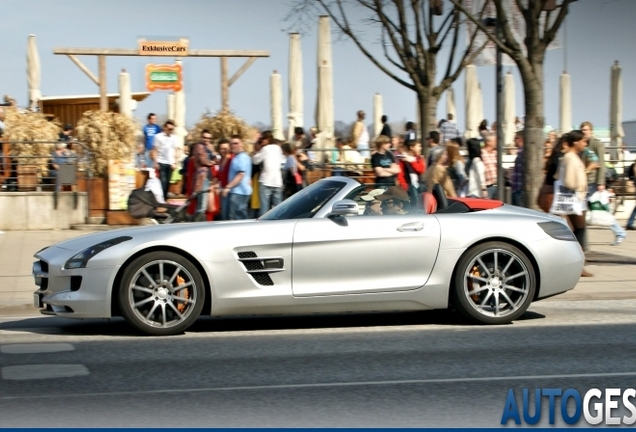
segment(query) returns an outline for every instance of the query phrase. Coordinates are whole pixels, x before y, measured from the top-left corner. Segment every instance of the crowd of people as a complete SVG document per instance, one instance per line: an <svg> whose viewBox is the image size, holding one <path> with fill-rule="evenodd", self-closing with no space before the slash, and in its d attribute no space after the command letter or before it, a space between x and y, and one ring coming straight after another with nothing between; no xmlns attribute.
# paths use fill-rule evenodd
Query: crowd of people
<svg viewBox="0 0 636 432"><path fill-rule="evenodd" d="M382 117L383 127L380 135L372 140L364 124L365 114L360 110L349 137L337 138L335 148L320 152L312 148L316 138L316 131L312 129L308 138L302 128L297 128L292 140L284 143L274 139L271 131L262 131L248 151L241 137L236 136L213 143L210 131L204 130L199 141L186 147L179 159L173 124L170 120L160 128L154 115L148 115L148 125L144 127L145 147L139 153L139 160L157 169L166 198L174 171L181 176L184 195L195 198L190 211L200 220L236 220L258 217L307 185L307 172L323 164L330 165L332 175L358 176L369 164L375 177L374 181L378 197L390 189L396 201L411 205L421 205L422 192L432 190L435 184L439 184L448 197L470 197L495 199L499 187L511 186L513 205L524 206L524 130L518 129L514 138L516 156L513 166L506 175L506 185L497 185L497 156L496 135L484 121L480 127L480 137L464 141L452 115L440 122L438 130L430 131L424 144L430 150L427 160L422 155L422 143L418 140L413 122L407 122L404 134L393 134L386 115ZM545 139L545 179L538 203L546 212L550 211L555 180L560 179L565 186L579 192L581 200L587 201L593 193L605 190L605 149L601 141L594 137L592 124L584 121L579 129L557 137L553 131ZM587 249L584 214L565 217L582 246ZM611 227L615 235L615 246L626 238L626 231L615 222ZM366 196L369 211L380 208L378 199L371 194ZM627 225L629 230L636 217L636 210Z"/></svg>

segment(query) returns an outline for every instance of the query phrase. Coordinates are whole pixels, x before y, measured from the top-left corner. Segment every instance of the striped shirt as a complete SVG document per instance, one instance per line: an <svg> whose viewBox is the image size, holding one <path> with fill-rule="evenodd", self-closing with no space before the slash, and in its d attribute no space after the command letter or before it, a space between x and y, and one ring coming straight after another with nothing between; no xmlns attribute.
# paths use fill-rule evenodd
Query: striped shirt
<svg viewBox="0 0 636 432"><path fill-rule="evenodd" d="M497 152L494 148L492 151L489 151L484 147L481 152L481 158L484 164L485 168L485 180L486 186L497 185Z"/></svg>

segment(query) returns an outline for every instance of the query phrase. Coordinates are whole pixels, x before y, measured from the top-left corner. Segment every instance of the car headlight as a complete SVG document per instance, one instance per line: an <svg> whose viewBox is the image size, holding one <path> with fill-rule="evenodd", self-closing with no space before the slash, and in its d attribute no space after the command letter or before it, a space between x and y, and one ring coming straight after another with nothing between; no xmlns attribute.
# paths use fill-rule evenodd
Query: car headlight
<svg viewBox="0 0 636 432"><path fill-rule="evenodd" d="M113 246L132 239L130 236L122 236L97 244L83 250L72 257L67 261L64 267L66 269L85 268L89 260L102 251Z"/></svg>
<svg viewBox="0 0 636 432"><path fill-rule="evenodd" d="M552 221L548 222L542 222L538 224L548 235L556 239L560 240L573 241L577 241L577 240L573 233L567 225L563 223Z"/></svg>

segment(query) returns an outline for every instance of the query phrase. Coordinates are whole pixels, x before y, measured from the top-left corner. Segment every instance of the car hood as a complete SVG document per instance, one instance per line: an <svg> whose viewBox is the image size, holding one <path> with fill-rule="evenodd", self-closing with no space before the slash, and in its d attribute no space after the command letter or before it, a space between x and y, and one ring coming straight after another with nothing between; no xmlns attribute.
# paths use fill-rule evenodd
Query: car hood
<svg viewBox="0 0 636 432"><path fill-rule="evenodd" d="M71 251L79 251L105 241L122 236L131 236L133 239L142 238L149 240L185 233L191 234L198 231L205 231L218 228L253 223L259 223L259 220L252 220L230 221L187 223L160 225L152 225L139 227L118 229L84 235L52 245L59 248Z"/></svg>

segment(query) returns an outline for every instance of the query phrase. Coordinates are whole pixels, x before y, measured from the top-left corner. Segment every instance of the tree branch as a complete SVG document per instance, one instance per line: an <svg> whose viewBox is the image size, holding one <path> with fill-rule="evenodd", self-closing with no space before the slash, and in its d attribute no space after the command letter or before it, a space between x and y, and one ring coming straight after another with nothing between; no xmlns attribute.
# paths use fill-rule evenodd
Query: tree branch
<svg viewBox="0 0 636 432"><path fill-rule="evenodd" d="M546 47L553 41L556 36L558 30L562 24L565 18L568 13L569 5L574 0L564 0L560 8L559 14L551 28L545 33L544 32L543 41Z"/></svg>
<svg viewBox="0 0 636 432"><path fill-rule="evenodd" d="M453 25L455 29L451 50L444 78L448 77L452 68L453 63L456 52L460 30L459 32L459 11L456 11L454 20ZM475 37L477 30L476 30L470 42L465 51L469 52Z"/></svg>
<svg viewBox="0 0 636 432"><path fill-rule="evenodd" d="M341 0L337 1L342 17L342 21L335 15L325 2L325 0L317 0L318 2L340 30L351 39L367 58L377 67L394 80L404 86L412 90L415 90L415 86L400 78L382 64L365 48L357 37L352 32L345 14L342 8Z"/></svg>
<svg viewBox="0 0 636 432"><path fill-rule="evenodd" d="M512 57L513 55L513 50L491 34L489 32L482 22L474 18L471 13L466 10L457 0L450 0L452 4L456 7L471 21L483 32L484 32L489 39L498 46L499 46L502 52Z"/></svg>
<svg viewBox="0 0 636 432"><path fill-rule="evenodd" d="M386 41L385 36L386 30L383 26L382 31L382 33L381 40L385 57L389 62L401 70L407 73L408 73L406 69L405 69L403 65L401 65L391 58L386 47Z"/></svg>
<svg viewBox="0 0 636 432"><path fill-rule="evenodd" d="M441 26L438 33L442 32L443 28L452 16L453 18L450 25L446 30L443 36L442 36L437 44L438 47L442 47L445 40L453 27L453 23L457 25L456 31L459 29L458 23L454 22L458 20L459 12L454 8L447 16Z"/></svg>

